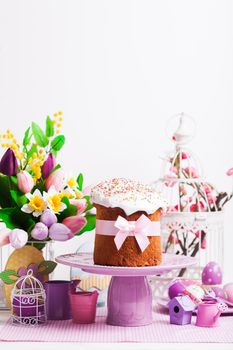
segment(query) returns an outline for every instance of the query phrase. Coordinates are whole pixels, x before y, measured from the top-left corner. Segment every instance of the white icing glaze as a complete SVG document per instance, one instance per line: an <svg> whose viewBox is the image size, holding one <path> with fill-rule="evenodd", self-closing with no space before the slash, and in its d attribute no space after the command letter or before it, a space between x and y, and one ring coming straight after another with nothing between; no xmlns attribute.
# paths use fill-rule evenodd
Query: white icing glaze
<svg viewBox="0 0 233 350"><path fill-rule="evenodd" d="M91 201L97 204L112 208L118 207L124 210L126 215L130 215L138 211L144 211L148 214L152 214L159 208L165 209L167 207L167 203L162 197L154 188L149 185L144 184L140 182L135 181L122 178L116 178L114 179L105 181L100 183L92 188L91 195Z"/></svg>

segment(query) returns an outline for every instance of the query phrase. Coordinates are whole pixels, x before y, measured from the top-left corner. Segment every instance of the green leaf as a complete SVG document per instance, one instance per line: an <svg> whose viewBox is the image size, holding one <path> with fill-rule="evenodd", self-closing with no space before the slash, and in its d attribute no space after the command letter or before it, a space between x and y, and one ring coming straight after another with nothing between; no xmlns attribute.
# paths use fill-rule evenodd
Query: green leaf
<svg viewBox="0 0 233 350"><path fill-rule="evenodd" d="M46 261L43 261L39 264L38 269L39 272L44 275L47 275L53 272L57 265L57 263L53 261L49 261L50 260Z"/></svg>
<svg viewBox="0 0 233 350"><path fill-rule="evenodd" d="M85 198L87 203L87 206L85 210L86 211L90 210L94 207L91 201L90 200L90 196L85 196L82 198Z"/></svg>
<svg viewBox="0 0 233 350"><path fill-rule="evenodd" d="M36 144L33 144L27 154L27 158L29 159L34 153L37 153L37 148Z"/></svg>
<svg viewBox="0 0 233 350"><path fill-rule="evenodd" d="M15 283L19 276L17 274L14 270L5 270L0 273L0 279L2 279L2 281L6 284L11 284ZM17 278L14 278L14 279L9 276L13 276Z"/></svg>
<svg viewBox="0 0 233 350"><path fill-rule="evenodd" d="M52 141L51 144L51 148L55 151L59 151L63 146L65 142L65 138L64 135L60 135L56 136Z"/></svg>
<svg viewBox="0 0 233 350"><path fill-rule="evenodd" d="M12 207L14 208L8 208L0 209L0 218L6 225L9 229L19 228L24 230L28 232L35 226L35 222L32 218L31 214L27 214L21 211L21 209L17 207Z"/></svg>
<svg viewBox="0 0 233 350"><path fill-rule="evenodd" d="M92 214L87 214L85 217L87 221L87 223L85 227L75 236L79 236L83 234L84 232L91 231L95 228L96 222L96 215Z"/></svg>
<svg viewBox="0 0 233 350"><path fill-rule="evenodd" d="M67 217L76 215L77 213L77 207L71 204L70 203L68 198L67 197L63 197L62 201L65 205L66 203L66 208L58 217L58 221L61 222Z"/></svg>
<svg viewBox="0 0 233 350"><path fill-rule="evenodd" d="M12 190L10 191L12 198L16 204L20 207L21 207L25 204L26 204L28 200L27 199L25 195L19 191L15 190Z"/></svg>
<svg viewBox="0 0 233 350"><path fill-rule="evenodd" d="M0 176L0 207L3 208L11 207L12 205L12 201L11 194L10 192L12 183L11 182L11 178L7 176L1 175Z"/></svg>
<svg viewBox="0 0 233 350"><path fill-rule="evenodd" d="M51 174L55 172L57 170L61 168L61 165L59 164L58 163L50 173Z"/></svg>
<svg viewBox="0 0 233 350"><path fill-rule="evenodd" d="M43 131L40 127L39 125L34 122L32 122L32 129L33 135L37 143L40 147L46 147L48 145L49 141L47 137Z"/></svg>
<svg viewBox="0 0 233 350"><path fill-rule="evenodd" d="M24 135L23 141L23 145L25 148L29 145L31 137L30 134L29 136L30 130L31 128L29 127L26 131Z"/></svg>
<svg viewBox="0 0 233 350"><path fill-rule="evenodd" d="M51 137L54 136L54 125L50 117L48 116L47 115L46 122L46 135L47 137Z"/></svg>
<svg viewBox="0 0 233 350"><path fill-rule="evenodd" d="M83 185L83 175L84 174L80 173L77 178L78 188L81 192L82 191Z"/></svg>

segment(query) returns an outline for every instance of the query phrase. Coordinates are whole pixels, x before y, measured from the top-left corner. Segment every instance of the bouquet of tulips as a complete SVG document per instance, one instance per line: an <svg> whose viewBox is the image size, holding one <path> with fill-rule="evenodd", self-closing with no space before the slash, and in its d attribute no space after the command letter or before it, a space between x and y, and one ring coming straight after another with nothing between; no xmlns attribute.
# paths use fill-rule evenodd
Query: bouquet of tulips
<svg viewBox="0 0 233 350"><path fill-rule="evenodd" d="M10 244L17 249L31 243L40 249L44 247L44 242L51 240L65 241L75 236L91 230L95 227L95 216L91 211L92 207L89 194L90 188L83 188L83 177L81 173L77 176L68 176L56 160L57 155L65 143L65 136L61 135L62 113L58 112L51 118L47 116L44 131L40 126L33 122L25 132L22 144L18 143L13 133L8 129L0 138L1 146L6 150L0 161L0 220L6 224L0 231L0 246Z"/></svg>

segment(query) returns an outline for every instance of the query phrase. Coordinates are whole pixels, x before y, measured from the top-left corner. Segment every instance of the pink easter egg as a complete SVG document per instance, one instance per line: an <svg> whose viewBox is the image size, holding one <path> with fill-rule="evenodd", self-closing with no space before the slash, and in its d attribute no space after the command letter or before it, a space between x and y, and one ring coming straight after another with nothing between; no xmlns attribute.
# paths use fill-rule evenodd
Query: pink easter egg
<svg viewBox="0 0 233 350"><path fill-rule="evenodd" d="M216 286L214 287L212 287L212 289L215 294L215 296L223 299L226 299L226 294L224 290L223 289L223 288Z"/></svg>
<svg viewBox="0 0 233 350"><path fill-rule="evenodd" d="M218 263L211 261L205 266L202 272L202 283L205 285L218 285L222 283L222 271Z"/></svg>
<svg viewBox="0 0 233 350"><path fill-rule="evenodd" d="M224 285L223 289L226 294L226 298L229 302L233 303L233 283L231 283L233 282L229 283L225 285Z"/></svg>

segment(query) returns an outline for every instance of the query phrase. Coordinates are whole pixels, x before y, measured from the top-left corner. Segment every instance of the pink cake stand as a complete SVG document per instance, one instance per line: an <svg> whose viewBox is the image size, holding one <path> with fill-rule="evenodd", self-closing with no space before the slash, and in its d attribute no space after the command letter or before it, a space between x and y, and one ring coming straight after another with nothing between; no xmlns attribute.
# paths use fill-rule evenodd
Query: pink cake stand
<svg viewBox="0 0 233 350"><path fill-rule="evenodd" d="M147 325L153 322L152 313L152 294L151 289L146 277L150 275L161 275L170 271L192 266L197 263L196 259L190 257L168 254L163 254L163 260L162 264L158 266L138 267L120 267L95 265L93 261L93 253L79 253L77 254L68 254L59 256L55 259L59 263L70 266L79 268L86 272L91 273L105 275L111 275L112 277L108 290L108 305L107 324L119 326L138 326Z"/></svg>

